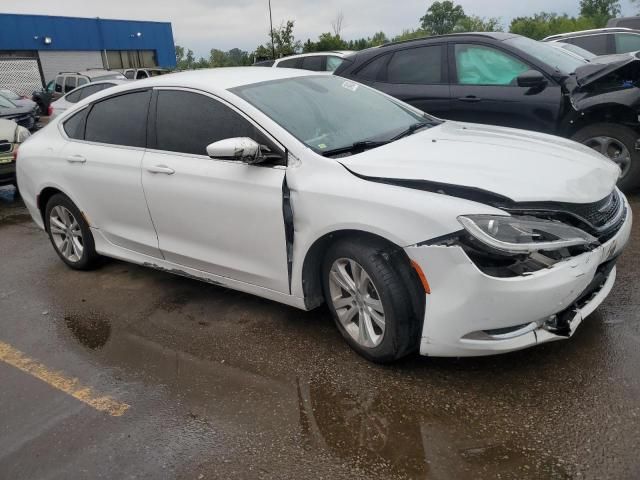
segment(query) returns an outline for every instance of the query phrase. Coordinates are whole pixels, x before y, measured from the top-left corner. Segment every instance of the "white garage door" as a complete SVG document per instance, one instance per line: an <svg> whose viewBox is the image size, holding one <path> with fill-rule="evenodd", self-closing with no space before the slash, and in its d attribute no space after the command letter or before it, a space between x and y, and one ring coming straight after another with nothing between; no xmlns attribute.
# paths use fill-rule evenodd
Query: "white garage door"
<svg viewBox="0 0 640 480"><path fill-rule="evenodd" d="M74 51L40 51L39 54L41 64L46 83L54 79L59 72L69 72L80 71L92 68L103 68L103 64L102 57L100 52Z"/></svg>

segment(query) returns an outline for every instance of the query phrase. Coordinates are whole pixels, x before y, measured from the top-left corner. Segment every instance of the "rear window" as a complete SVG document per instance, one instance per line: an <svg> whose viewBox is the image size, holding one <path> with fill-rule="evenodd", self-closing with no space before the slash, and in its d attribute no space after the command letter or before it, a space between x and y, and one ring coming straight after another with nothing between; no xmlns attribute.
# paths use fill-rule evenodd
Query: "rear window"
<svg viewBox="0 0 640 480"><path fill-rule="evenodd" d="M597 55L605 55L615 52L609 51L608 44L608 35L600 34L602 35L591 35L564 39L563 41L576 45L589 51Z"/></svg>
<svg viewBox="0 0 640 480"><path fill-rule="evenodd" d="M147 90L130 93L108 98L94 104L87 118L85 134L85 140L102 143L135 147L146 147L146 136L147 116L151 92Z"/></svg>
<svg viewBox="0 0 640 480"><path fill-rule="evenodd" d="M395 52L392 57L389 63L387 77L389 83L410 84L437 84L442 82L442 57L443 47L439 45L409 49Z"/></svg>

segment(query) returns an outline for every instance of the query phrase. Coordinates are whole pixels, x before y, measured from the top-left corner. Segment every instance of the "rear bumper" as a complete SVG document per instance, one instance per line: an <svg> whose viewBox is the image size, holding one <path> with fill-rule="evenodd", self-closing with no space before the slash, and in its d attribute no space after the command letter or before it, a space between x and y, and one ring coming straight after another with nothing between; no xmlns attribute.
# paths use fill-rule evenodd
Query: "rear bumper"
<svg viewBox="0 0 640 480"><path fill-rule="evenodd" d="M550 268L524 276L509 278L499 278L486 275L477 268L460 247L434 246L409 247L405 249L409 257L420 265L427 277L431 288L431 295L426 295L425 316L420 351L421 355L440 356L478 356L509 352L572 336L580 323L602 303L613 287L616 275L614 263L629 239L632 221L631 212L627 204L627 219L613 238L592 251L556 264ZM553 328L554 315L563 320L563 328Z"/></svg>

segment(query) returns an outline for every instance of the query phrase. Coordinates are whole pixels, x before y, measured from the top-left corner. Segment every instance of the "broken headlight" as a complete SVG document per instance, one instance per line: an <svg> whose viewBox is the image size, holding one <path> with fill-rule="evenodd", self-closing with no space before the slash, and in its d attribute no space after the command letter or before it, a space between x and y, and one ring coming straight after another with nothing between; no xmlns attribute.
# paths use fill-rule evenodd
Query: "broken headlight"
<svg viewBox="0 0 640 480"><path fill-rule="evenodd" d="M458 217L459 221L467 232L478 241L493 249L514 254L524 254L539 251L551 251L571 247L587 245L598 242L595 238L584 231L561 222L541 219L528 216L471 215Z"/></svg>

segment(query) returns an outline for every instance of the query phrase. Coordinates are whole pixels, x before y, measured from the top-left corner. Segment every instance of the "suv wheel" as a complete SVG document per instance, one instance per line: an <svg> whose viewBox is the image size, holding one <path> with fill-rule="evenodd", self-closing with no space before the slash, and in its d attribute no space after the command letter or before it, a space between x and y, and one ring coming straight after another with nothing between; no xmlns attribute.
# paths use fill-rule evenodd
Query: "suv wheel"
<svg viewBox="0 0 640 480"><path fill-rule="evenodd" d="M363 239L359 241L346 239L333 244L326 254L323 266L323 283L326 300L339 331L352 348L367 359L379 363L392 362L417 350L419 343L421 322L414 313L413 306L417 304L412 297L412 290L403 279L410 277L404 272L400 271L404 266L393 260L383 245Z"/></svg>
<svg viewBox="0 0 640 480"><path fill-rule="evenodd" d="M608 123L598 123L586 127L578 131L571 139L584 144L603 154L619 165L621 169L621 175L618 181L619 188L625 192L637 188L640 184L640 152L636 148L639 137L635 131L623 125Z"/></svg>

